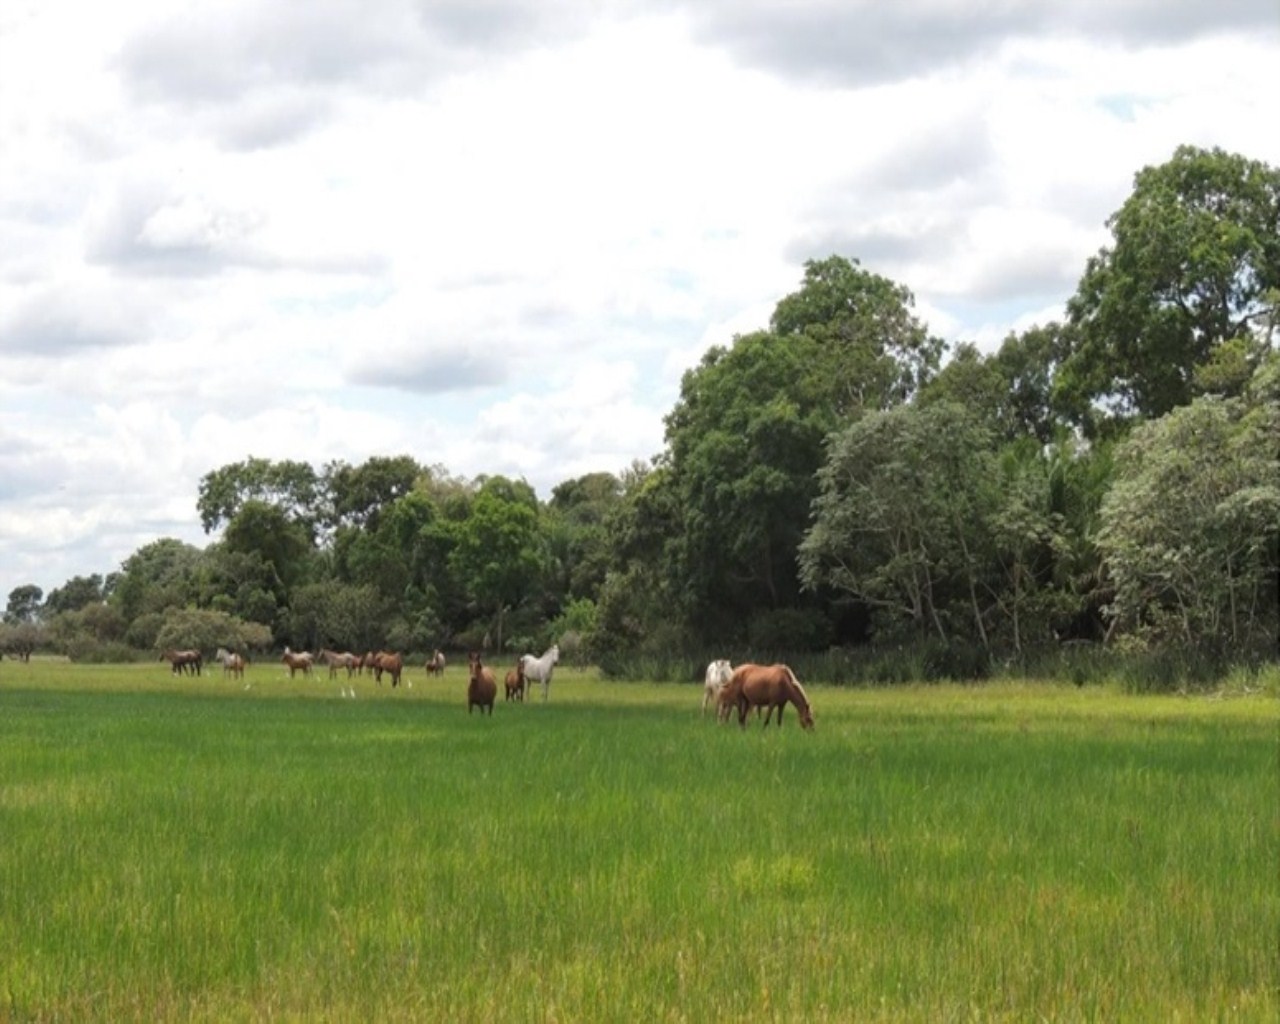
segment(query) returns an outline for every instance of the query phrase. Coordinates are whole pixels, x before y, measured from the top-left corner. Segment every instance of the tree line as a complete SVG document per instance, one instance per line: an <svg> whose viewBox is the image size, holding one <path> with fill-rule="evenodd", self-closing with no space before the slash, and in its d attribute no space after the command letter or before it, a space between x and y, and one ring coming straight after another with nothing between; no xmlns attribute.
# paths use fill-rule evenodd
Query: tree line
<svg viewBox="0 0 1280 1024"><path fill-rule="evenodd" d="M1280 171L1240 155L1182 146L1168 162L1139 171L1130 196L1108 222L1112 241L1088 260L1063 320L1009 334L994 353L930 336L908 289L839 254L805 263L800 287L777 303L767 327L712 348L682 379L679 399L665 418L665 449L617 474L595 473L561 482L543 502L526 482L493 475L466 481L408 455L323 465L252 458L213 470L201 480L195 506L211 542L202 549L167 537L143 546L108 576L77 577L46 595L31 585L11 592L0 641L19 654L44 644L87 659L174 646L527 650L552 643L615 674L681 675L722 654L825 658L826 675L892 679L904 674L974 677L1073 648L1166 658L1212 671L1277 655L1280 583L1280 356L1275 343L1280 294Z"/></svg>

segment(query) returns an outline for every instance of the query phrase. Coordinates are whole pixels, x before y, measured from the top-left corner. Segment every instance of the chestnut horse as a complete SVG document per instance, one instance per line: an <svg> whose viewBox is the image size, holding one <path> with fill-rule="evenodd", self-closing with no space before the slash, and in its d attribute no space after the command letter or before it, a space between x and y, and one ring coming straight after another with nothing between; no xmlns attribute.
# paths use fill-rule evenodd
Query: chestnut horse
<svg viewBox="0 0 1280 1024"><path fill-rule="evenodd" d="M767 708L763 726L767 727L775 709L777 710L777 725L781 726L785 706L790 703L796 706L803 729L813 729L814 723L811 706L803 688L788 666L781 664L766 666L745 663L736 669L724 689L737 708L739 724L744 728L749 710L753 706Z"/></svg>
<svg viewBox="0 0 1280 1024"><path fill-rule="evenodd" d="M480 653L472 651L469 655L469 681L467 693L469 715L475 707L479 707L483 715L486 709L492 716L496 693L496 677L491 669L482 665Z"/></svg>
<svg viewBox="0 0 1280 1024"><path fill-rule="evenodd" d="M442 676L444 671L446 662L445 657L441 651L437 649L427 661L425 666L428 677L435 675Z"/></svg>
<svg viewBox="0 0 1280 1024"><path fill-rule="evenodd" d="M380 651L372 655L371 661L367 656L365 663L372 667L376 682L380 684L383 672L389 673L391 680L391 684L393 688L399 685L403 668L403 657L399 652L392 652Z"/></svg>
<svg viewBox="0 0 1280 1024"><path fill-rule="evenodd" d="M518 658L513 669L507 672L505 679L506 700L523 702L526 684L523 659Z"/></svg>
<svg viewBox="0 0 1280 1024"><path fill-rule="evenodd" d="M199 650L180 650L166 649L161 652L159 660L167 660L171 665L171 672L177 676L189 672L194 675L201 675L203 658Z"/></svg>
<svg viewBox="0 0 1280 1024"><path fill-rule="evenodd" d="M281 661L289 668L290 678L293 678L297 671L302 671L305 676L311 674L314 658L309 652L294 652L286 645Z"/></svg>

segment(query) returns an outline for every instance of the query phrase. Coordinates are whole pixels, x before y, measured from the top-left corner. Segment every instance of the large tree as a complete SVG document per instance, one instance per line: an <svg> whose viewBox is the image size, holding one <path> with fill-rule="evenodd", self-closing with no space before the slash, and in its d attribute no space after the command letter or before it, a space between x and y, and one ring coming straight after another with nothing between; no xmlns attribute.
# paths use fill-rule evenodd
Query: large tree
<svg viewBox="0 0 1280 1024"><path fill-rule="evenodd" d="M1116 589L1111 612L1118 627L1145 639L1224 654L1254 649L1274 652L1277 636L1277 549L1280 528L1280 358L1273 354L1257 373L1247 399L1201 398L1135 430L1117 452L1117 477L1102 507L1103 526L1098 541Z"/></svg>
<svg viewBox="0 0 1280 1024"><path fill-rule="evenodd" d="M1166 163L1139 171L1131 196L1107 222L1114 241L1090 259L1068 311L1079 333L1057 383L1058 396L1090 430L1096 426L1100 415L1157 417L1192 400L1197 368L1211 361L1216 349L1234 339L1246 339L1255 361L1269 344L1280 277L1280 171L1261 162L1225 152L1184 146Z"/></svg>
<svg viewBox="0 0 1280 1024"><path fill-rule="evenodd" d="M200 481L196 505L206 534L231 521L247 501L253 501L273 506L306 529L309 538L313 537L321 519L324 494L322 484L314 469L306 462L287 460L276 462L260 458L250 458L242 462L229 464L206 474Z"/></svg>

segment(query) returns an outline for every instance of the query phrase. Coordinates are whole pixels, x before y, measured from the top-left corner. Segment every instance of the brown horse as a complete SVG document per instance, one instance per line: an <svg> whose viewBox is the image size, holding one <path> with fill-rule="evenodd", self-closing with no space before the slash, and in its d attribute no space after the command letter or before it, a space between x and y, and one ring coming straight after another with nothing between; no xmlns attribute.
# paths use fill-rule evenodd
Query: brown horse
<svg viewBox="0 0 1280 1024"><path fill-rule="evenodd" d="M171 664L171 674L179 675L189 673L197 676L201 674L203 658L199 650L180 650L166 649L161 652L158 660L167 661Z"/></svg>
<svg viewBox="0 0 1280 1024"><path fill-rule="evenodd" d="M312 655L308 652L294 652L286 645L281 661L289 668L290 678L293 678L297 671L302 671L305 677L311 673L314 660Z"/></svg>
<svg viewBox="0 0 1280 1024"><path fill-rule="evenodd" d="M506 672L505 683L506 700L523 702L524 698L526 679L525 681L523 659L518 658L513 669Z"/></svg>
<svg viewBox="0 0 1280 1024"><path fill-rule="evenodd" d="M389 673L391 680L391 684L393 688L399 685L400 680L403 669L403 656L397 652L389 652L381 651L372 655L372 661L366 660L366 664L371 664L376 682L380 684L383 672Z"/></svg>
<svg viewBox="0 0 1280 1024"><path fill-rule="evenodd" d="M496 695L496 677L491 669L482 665L480 653L472 651L469 655L469 681L467 693L469 715L475 707L479 707L483 715L486 709L492 716Z"/></svg>
<svg viewBox="0 0 1280 1024"><path fill-rule="evenodd" d="M426 662L426 672L429 677L433 675L442 676L445 668L446 662L445 657L441 651L437 649Z"/></svg>
<svg viewBox="0 0 1280 1024"><path fill-rule="evenodd" d="M777 726L781 726L785 706L789 703L796 706L803 729L813 729L814 723L811 706L803 688L789 667L783 664L766 665L744 664L736 669L725 687L737 708L739 724L744 728L750 707L765 707L767 711L764 722L765 728L777 709Z"/></svg>

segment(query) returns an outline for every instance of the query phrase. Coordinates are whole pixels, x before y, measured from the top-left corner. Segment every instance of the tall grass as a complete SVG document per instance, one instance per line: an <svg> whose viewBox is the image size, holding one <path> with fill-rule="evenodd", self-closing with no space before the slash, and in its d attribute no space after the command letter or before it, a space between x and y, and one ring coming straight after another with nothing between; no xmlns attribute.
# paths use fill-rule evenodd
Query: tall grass
<svg viewBox="0 0 1280 1024"><path fill-rule="evenodd" d="M804 735L790 712L782 730L723 728L699 717L700 686L603 684L584 673L557 673L548 704L501 705L492 718L466 715L462 672L396 692L363 679L353 702L325 681L289 682L272 666L254 667L249 691L219 678L171 680L163 666L3 666L0 689L0 1020L414 1019L482 1020L1271 1019L1278 1008L1275 938L1280 932L1277 703L1262 697L1210 701L1016 685L844 690L809 684L819 727Z"/></svg>

